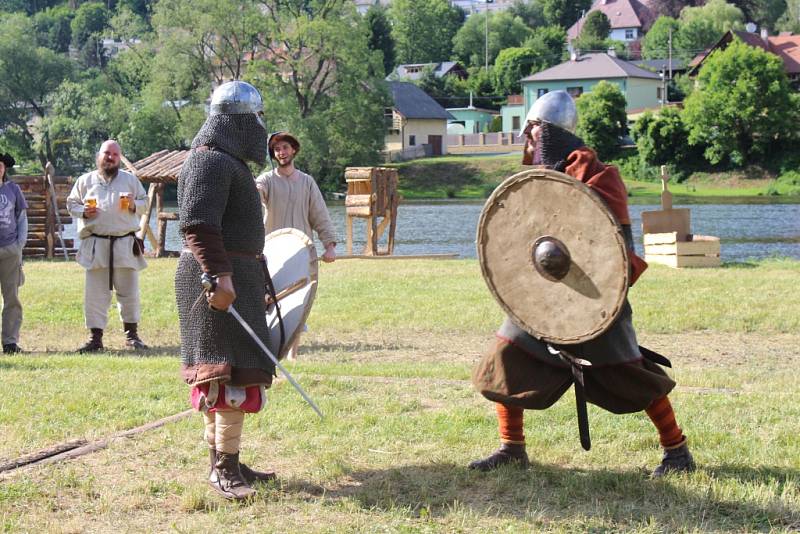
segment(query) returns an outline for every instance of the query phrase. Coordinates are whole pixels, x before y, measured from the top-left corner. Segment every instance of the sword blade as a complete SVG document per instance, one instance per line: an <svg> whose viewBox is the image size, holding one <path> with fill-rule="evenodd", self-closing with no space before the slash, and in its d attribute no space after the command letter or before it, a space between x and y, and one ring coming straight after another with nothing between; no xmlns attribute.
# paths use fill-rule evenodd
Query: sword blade
<svg viewBox="0 0 800 534"><path fill-rule="evenodd" d="M323 420L324 416L319 408L292 376L281 364L278 360L269 350L250 326L239 314L231 304L227 311L234 317L253 340L278 368L292 385L317 414Z"/></svg>
<svg viewBox="0 0 800 534"><path fill-rule="evenodd" d="M574 380L574 385L576 400L577 415L579 431L580 441L582 448L588 452L591 448L591 441L589 427L587 407L584 389L582 384L578 380Z"/></svg>

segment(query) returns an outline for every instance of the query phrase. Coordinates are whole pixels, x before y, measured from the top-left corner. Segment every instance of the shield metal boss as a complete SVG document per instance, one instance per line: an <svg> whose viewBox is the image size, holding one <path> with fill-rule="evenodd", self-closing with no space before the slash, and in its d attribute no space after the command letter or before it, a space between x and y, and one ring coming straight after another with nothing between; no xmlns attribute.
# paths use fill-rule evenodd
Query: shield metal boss
<svg viewBox="0 0 800 534"><path fill-rule="evenodd" d="M496 300L512 320L531 335L551 343L576 344L595 338L609 328L620 312L627 294L629 261L621 227L600 197L578 180L557 171L538 169L521 172L509 177L495 189L482 210L477 229L477 250L483 277Z"/></svg>
<svg viewBox="0 0 800 534"><path fill-rule="evenodd" d="M271 352L280 359L284 357L297 337L303 330L314 300L318 277L318 264L316 250L310 238L302 231L292 228L283 228L275 231L266 236L263 252L278 300L277 305L267 295L268 301L266 319L269 329L269 341L267 345ZM278 352L281 338L278 307L283 320L285 339L282 351Z"/></svg>

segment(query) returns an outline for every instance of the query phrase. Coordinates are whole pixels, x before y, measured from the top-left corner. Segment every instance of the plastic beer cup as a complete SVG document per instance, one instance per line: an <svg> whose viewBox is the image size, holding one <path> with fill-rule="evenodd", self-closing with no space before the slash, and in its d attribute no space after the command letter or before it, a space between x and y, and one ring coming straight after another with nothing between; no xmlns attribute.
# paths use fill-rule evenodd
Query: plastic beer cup
<svg viewBox="0 0 800 534"><path fill-rule="evenodd" d="M128 211L130 208L130 193L120 193L120 209L123 211Z"/></svg>

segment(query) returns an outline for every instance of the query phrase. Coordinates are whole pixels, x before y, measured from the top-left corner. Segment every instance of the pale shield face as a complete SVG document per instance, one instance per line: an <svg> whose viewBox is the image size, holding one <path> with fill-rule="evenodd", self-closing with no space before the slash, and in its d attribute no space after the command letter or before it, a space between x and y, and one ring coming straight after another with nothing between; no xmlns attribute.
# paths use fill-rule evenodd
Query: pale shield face
<svg viewBox="0 0 800 534"><path fill-rule="evenodd" d="M280 359L286 355L294 340L302 331L312 306L316 291L318 276L318 260L315 248L310 238L301 231L293 228L285 228L273 232L266 236L263 252L278 300L278 306L273 303L267 306L266 320L270 331L270 338L267 345L271 352ZM279 354L279 346L281 339L280 325L278 317L278 308L282 317L286 339Z"/></svg>
<svg viewBox="0 0 800 534"><path fill-rule="evenodd" d="M492 294L503 309L516 324L535 337L551 343L572 344L584 342L600 335L609 327L620 313L628 288L628 258L622 230L602 200L589 187L567 175L552 170L539 169L521 172L506 179L487 200L480 217L477 234L477 250L483 276Z"/></svg>

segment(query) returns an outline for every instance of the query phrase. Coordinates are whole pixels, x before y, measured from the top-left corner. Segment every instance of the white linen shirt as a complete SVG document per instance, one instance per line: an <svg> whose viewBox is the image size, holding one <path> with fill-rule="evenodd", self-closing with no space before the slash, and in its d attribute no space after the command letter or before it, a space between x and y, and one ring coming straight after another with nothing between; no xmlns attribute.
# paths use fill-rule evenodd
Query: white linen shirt
<svg viewBox="0 0 800 534"><path fill-rule="evenodd" d="M76 260L85 269L95 269L108 268L110 239L95 238L91 235L121 236L139 230L139 216L143 215L146 207L147 195L138 178L127 172L121 170L109 183L98 171L92 171L79 177L67 199L66 204L71 215L77 219L78 236L81 241ZM123 268L144 269L146 265L143 255L135 256L133 252L133 235L115 241L114 250L114 268ZM83 219L84 205L88 197L97 199L98 215L92 219ZM135 213L120 208L120 193L130 193L136 208Z"/></svg>

